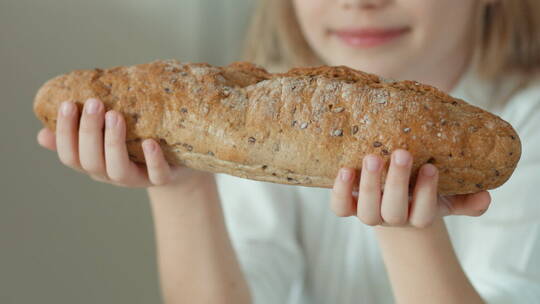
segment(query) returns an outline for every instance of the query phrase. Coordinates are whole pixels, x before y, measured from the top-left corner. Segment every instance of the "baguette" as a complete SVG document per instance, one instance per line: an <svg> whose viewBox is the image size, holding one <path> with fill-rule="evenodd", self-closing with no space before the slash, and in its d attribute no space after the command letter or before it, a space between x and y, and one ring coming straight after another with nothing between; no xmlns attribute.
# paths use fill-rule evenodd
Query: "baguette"
<svg viewBox="0 0 540 304"><path fill-rule="evenodd" d="M412 81L393 81L342 66L332 67L295 68L286 73L272 74L260 67L246 62L237 62L222 68L203 63L182 63L176 60L158 60L153 62L126 67L74 71L49 80L37 91L33 111L46 127L55 130L58 107L62 101L71 100L80 108L88 98L99 98L108 110L116 110L124 116L127 127L126 142L130 159L139 163L144 163L141 141L149 137L158 140L169 163L215 173L223 173L253 180L302 186L332 188L339 167L361 169L363 156L372 153L380 155L385 162L381 181L383 186L392 151L399 148L408 150L414 156L410 185L414 185L420 167L426 163L433 163L439 170L438 194L443 195L466 194L499 187L510 178L521 156L521 143L518 135L509 123L497 116L446 94L433 87Z"/></svg>

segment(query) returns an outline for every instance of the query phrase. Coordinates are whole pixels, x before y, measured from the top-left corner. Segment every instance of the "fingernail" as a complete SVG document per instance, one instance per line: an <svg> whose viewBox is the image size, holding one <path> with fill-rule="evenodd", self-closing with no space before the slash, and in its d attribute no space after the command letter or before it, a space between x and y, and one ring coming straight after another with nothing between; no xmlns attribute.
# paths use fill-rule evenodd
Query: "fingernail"
<svg viewBox="0 0 540 304"><path fill-rule="evenodd" d="M86 112L89 114L95 114L98 112L99 102L95 99L88 99L86 103Z"/></svg>
<svg viewBox="0 0 540 304"><path fill-rule="evenodd" d="M349 170L345 169L341 169L340 172L340 176L342 181L348 181L350 180L352 176L352 172Z"/></svg>
<svg viewBox="0 0 540 304"><path fill-rule="evenodd" d="M410 160L410 157L408 153L402 150L399 150L394 153L394 159L396 164L402 166L407 165Z"/></svg>
<svg viewBox="0 0 540 304"><path fill-rule="evenodd" d="M367 164L366 164L368 172L369 171L377 171L379 168L379 162L378 158L372 155L369 155L366 159Z"/></svg>
<svg viewBox="0 0 540 304"><path fill-rule="evenodd" d="M115 113L111 112L108 112L106 115L106 126L107 128L111 128L114 127L117 121L117 117L116 117Z"/></svg>
<svg viewBox="0 0 540 304"><path fill-rule="evenodd" d="M67 116L71 114L73 109L73 108L70 102L66 101L64 101L61 106L61 109L62 115Z"/></svg>
<svg viewBox="0 0 540 304"><path fill-rule="evenodd" d="M143 143L143 149L148 152L152 152L155 151L155 147L156 148L152 141L148 140L144 142Z"/></svg>
<svg viewBox="0 0 540 304"><path fill-rule="evenodd" d="M426 165L425 165L422 170L423 175L424 175L428 177L433 177L436 173L436 167L430 164Z"/></svg>

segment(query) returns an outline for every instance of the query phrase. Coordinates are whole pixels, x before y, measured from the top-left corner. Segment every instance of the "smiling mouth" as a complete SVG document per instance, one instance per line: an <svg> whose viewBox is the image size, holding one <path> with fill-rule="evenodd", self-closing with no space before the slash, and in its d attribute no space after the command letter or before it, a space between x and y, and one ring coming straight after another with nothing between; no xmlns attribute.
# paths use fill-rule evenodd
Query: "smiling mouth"
<svg viewBox="0 0 540 304"><path fill-rule="evenodd" d="M337 38L345 44L351 47L358 48L369 48L383 45L402 37L412 30L408 27L400 27L398 28L354 28L334 30L330 29L328 30L328 34Z"/></svg>

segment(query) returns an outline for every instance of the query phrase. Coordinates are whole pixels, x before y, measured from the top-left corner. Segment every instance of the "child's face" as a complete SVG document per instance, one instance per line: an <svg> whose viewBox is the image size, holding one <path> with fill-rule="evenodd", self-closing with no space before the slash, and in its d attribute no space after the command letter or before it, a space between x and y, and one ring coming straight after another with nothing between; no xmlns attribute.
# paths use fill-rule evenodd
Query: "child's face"
<svg viewBox="0 0 540 304"><path fill-rule="evenodd" d="M308 42L318 55L329 65L344 65L390 78L402 79L421 80L427 75L432 78L440 76L430 74L444 73L454 65L464 61L471 49L476 9L481 0L292 0L303 32Z"/></svg>

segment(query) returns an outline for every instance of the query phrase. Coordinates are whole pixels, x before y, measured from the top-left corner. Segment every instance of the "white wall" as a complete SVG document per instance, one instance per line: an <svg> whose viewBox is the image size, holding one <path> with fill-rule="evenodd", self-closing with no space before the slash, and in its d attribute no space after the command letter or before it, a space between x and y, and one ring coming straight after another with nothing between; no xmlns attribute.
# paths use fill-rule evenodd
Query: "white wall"
<svg viewBox="0 0 540 304"><path fill-rule="evenodd" d="M159 303L159 296L152 224L145 191L119 188L99 183L61 165L56 154L39 147L34 139L41 125L32 112L32 101L37 89L49 78L72 70L142 63L156 59L175 58L184 61L204 61L221 65L236 59L253 0L0 0L0 140L0 303L81 303Z"/></svg>

